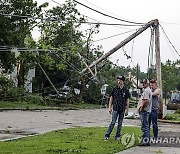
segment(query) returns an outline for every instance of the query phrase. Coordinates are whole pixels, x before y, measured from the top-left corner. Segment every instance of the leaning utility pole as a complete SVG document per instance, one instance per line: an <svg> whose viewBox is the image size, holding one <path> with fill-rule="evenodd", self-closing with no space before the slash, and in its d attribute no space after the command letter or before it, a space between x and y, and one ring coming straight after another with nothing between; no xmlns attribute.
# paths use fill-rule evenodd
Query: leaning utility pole
<svg viewBox="0 0 180 154"><path fill-rule="evenodd" d="M157 81L158 86L161 90L161 98L159 103L160 107L160 114L159 118L162 118L163 112L162 94L162 89L161 72L161 66L160 53L160 49L159 32L159 23L157 19L153 20L151 20L151 21L144 25L140 28L134 33L128 37L120 43L115 47L105 54L103 55L98 59L93 62L88 66L82 70L82 73L94 66L95 66L103 60L105 59L112 54L125 45L133 39L144 31L148 28L151 27L155 28L155 44L156 60L156 65Z"/></svg>
<svg viewBox="0 0 180 154"><path fill-rule="evenodd" d="M105 59L112 54L122 47L133 39L144 31L151 26L154 26L155 22L157 19L156 20L152 20L146 24L144 25L134 33L128 37L120 43L115 47L105 54L103 55L98 59L91 64L90 63L89 67L82 70L82 73L86 71L88 69L94 66L99 63L103 60Z"/></svg>

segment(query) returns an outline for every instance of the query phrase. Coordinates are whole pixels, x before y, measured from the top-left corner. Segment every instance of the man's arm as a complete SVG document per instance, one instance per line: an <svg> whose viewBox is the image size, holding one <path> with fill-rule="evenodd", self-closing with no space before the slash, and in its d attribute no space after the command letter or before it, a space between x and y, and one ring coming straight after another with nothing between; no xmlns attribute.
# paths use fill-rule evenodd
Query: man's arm
<svg viewBox="0 0 180 154"><path fill-rule="evenodd" d="M148 105L149 101L147 99L143 99L142 102L142 109L143 109Z"/></svg>
<svg viewBox="0 0 180 154"><path fill-rule="evenodd" d="M113 103L112 104L113 100L113 97L111 95L109 102L109 113L111 114L112 113Z"/></svg>
<svg viewBox="0 0 180 154"><path fill-rule="evenodd" d="M148 104L149 103L147 99L143 99L142 102L142 106L140 106L139 111L140 112L144 110L144 109Z"/></svg>
<svg viewBox="0 0 180 154"><path fill-rule="evenodd" d="M129 115L128 114L129 106L129 97L126 101L126 107L125 116Z"/></svg>
<svg viewBox="0 0 180 154"><path fill-rule="evenodd" d="M160 91L161 93L160 89L156 89L153 93L152 91L152 96L160 95Z"/></svg>

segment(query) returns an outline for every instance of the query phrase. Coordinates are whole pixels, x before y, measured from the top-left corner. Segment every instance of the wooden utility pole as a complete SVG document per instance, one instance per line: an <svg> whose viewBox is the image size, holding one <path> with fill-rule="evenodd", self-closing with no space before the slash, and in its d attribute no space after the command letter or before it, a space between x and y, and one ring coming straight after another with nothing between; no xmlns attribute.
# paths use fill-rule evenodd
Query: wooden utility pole
<svg viewBox="0 0 180 154"><path fill-rule="evenodd" d="M163 105L162 96L163 98L162 91L162 83L161 70L161 66L160 51L160 47L159 32L159 24L158 20L153 21L156 23L154 23L155 27L154 26L155 30L155 47L156 63L156 70L157 80L157 84L161 91L161 94L159 102L159 118L162 119L163 117Z"/></svg>

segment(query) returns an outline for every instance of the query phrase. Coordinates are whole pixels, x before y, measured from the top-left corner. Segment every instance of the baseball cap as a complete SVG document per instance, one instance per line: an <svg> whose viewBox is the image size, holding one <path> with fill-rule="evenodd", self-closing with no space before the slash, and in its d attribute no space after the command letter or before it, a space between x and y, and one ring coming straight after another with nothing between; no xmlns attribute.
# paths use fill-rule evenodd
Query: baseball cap
<svg viewBox="0 0 180 154"><path fill-rule="evenodd" d="M116 79L119 79L123 81L125 81L125 77L120 75L116 77L118 78Z"/></svg>
<svg viewBox="0 0 180 154"><path fill-rule="evenodd" d="M156 83L158 81L156 79L152 79L151 78L150 83Z"/></svg>
<svg viewBox="0 0 180 154"><path fill-rule="evenodd" d="M141 83L149 83L149 80L148 79L145 79L141 80Z"/></svg>

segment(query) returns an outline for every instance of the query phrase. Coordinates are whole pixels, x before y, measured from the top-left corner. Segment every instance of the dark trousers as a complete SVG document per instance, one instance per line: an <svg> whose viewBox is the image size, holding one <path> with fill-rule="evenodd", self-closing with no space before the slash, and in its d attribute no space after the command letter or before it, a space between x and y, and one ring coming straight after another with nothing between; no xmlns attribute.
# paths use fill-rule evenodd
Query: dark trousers
<svg viewBox="0 0 180 154"><path fill-rule="evenodd" d="M147 143L151 142L150 141L150 136L149 121L149 117L150 113L145 111L141 111L143 112L140 112L141 123L142 137L142 142Z"/></svg>
<svg viewBox="0 0 180 154"><path fill-rule="evenodd" d="M118 117L118 122L116 134L115 138L120 137L121 130L122 128L122 124L124 116L125 111L124 113L124 111L119 113L120 112L114 111L112 113L112 119L108 129L105 135L105 137L110 137L110 135L115 125L117 119Z"/></svg>
<svg viewBox="0 0 180 154"><path fill-rule="evenodd" d="M149 117L149 129L151 125L151 121L152 122L153 132L154 139L157 139L158 137L158 122L157 124L158 118L158 109L154 110L152 110Z"/></svg>

